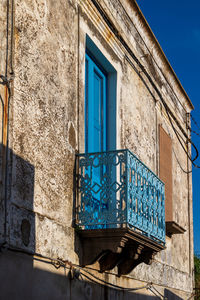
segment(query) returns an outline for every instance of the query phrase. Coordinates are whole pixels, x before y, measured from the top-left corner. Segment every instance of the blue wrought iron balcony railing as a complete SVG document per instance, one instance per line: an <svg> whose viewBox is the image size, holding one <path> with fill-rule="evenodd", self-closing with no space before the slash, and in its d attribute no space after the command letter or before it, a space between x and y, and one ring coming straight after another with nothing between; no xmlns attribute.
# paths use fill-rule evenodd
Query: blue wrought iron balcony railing
<svg viewBox="0 0 200 300"><path fill-rule="evenodd" d="M77 154L78 164L78 190L77 225L84 230L113 228L111 229L122 228L128 228L162 245L165 245L165 202L164 183L147 167L133 154L128 150L118 150L114 151L82 154Z"/></svg>

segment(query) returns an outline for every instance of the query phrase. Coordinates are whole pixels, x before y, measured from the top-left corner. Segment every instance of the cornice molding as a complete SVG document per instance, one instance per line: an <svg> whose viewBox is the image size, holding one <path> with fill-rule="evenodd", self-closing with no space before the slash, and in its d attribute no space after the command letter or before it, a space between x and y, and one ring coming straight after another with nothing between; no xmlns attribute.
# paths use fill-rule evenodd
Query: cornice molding
<svg viewBox="0 0 200 300"><path fill-rule="evenodd" d="M107 43L118 57L121 61L124 57L124 51L122 51L121 45L115 36L109 28L106 23L98 12L94 6L91 1L85 0L79 0L79 4L83 11L83 12L87 14L87 15L98 30Z"/></svg>

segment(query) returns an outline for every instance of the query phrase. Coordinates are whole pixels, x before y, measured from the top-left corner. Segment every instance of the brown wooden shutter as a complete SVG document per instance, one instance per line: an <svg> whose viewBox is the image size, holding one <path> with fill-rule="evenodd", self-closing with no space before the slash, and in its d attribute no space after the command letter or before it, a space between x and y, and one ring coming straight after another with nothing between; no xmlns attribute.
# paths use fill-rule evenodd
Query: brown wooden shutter
<svg viewBox="0 0 200 300"><path fill-rule="evenodd" d="M165 214L166 222L168 221L172 221L173 219L173 213L172 192L172 140L162 127L159 124L159 147L160 153L159 164L160 178L165 184Z"/></svg>

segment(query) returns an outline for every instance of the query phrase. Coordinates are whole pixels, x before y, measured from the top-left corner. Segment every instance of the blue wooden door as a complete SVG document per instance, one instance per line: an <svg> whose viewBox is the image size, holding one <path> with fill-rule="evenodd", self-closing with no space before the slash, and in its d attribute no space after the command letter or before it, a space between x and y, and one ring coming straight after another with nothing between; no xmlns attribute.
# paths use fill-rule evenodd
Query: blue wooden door
<svg viewBox="0 0 200 300"><path fill-rule="evenodd" d="M100 69L94 61L86 54L86 72L85 76L86 80L85 89L85 116L86 114L85 123L85 152L88 153L99 152L106 151L107 147L106 146L106 137L107 139L106 130L106 113L107 115L106 106L106 76Z"/></svg>
<svg viewBox="0 0 200 300"><path fill-rule="evenodd" d="M107 140L107 119L106 121L107 111L106 88L107 80L106 76L97 65L91 57L86 54L86 58L85 77L85 152L90 153L106 151L108 146L106 144ZM98 224L101 223L101 215L102 209L106 209L101 196L102 191L101 186L101 182L103 174L105 171L103 166L98 166L87 170L88 174L92 179L91 184L91 196L90 203L86 209L92 213L94 218ZM88 227L92 229L99 228L104 228L100 225Z"/></svg>

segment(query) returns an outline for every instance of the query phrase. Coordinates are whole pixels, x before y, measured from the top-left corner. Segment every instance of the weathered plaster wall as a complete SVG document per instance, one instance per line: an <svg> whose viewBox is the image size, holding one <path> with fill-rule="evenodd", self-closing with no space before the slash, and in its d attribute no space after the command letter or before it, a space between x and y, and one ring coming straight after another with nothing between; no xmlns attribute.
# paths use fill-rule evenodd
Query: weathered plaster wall
<svg viewBox="0 0 200 300"><path fill-rule="evenodd" d="M13 96L10 106L10 130L9 135L10 163L9 171L11 175L8 203L9 213L9 244L20 248L47 256L79 263L78 254L81 250L81 245L73 230L73 178L75 151L84 151L84 107L85 41L87 33L106 58L110 61L117 72L117 148L128 148L134 153L151 169L159 175L158 127L160 123L173 140L173 187L174 213L175 221L187 230L183 235L176 235L166 240L166 249L156 256L152 266L140 265L131 273L130 278L112 278L105 274L101 275L105 280L109 279L119 285L130 286L139 284L133 278L160 285L163 293L165 288L174 288L180 297L186 297L192 290L192 269L193 269L191 176L187 176L181 169L179 164L187 169L187 158L176 138L157 94L133 60L130 64L125 55L131 60L129 55L110 31L89 0L81 1L81 7L76 0L60 1L45 0L25 1L15 0L14 55L14 64L15 78L13 88ZM145 67L165 100L176 116L182 127L186 129L186 112L190 111L191 107L155 43L154 39L142 21L132 0L99 1L120 33L136 56ZM98 288L90 287L94 294L83 292L87 300L105 296L105 291L98 292ZM69 283L67 278L66 288L55 279L55 291L63 288L63 295L69 297ZM6 1L2 1L2 9L0 13L0 22L5 22ZM14 257L10 263L10 268L16 267L15 272L17 273L18 258ZM5 58L5 53L1 50L0 61L3 71ZM2 38L2 50L5 46L5 29L0 31ZM57 276L54 267L48 269L50 276ZM33 272L34 262L29 260L29 271ZM43 268L42 263L38 261L37 268ZM133 66L138 70L140 76L134 71ZM117 299L126 299L120 294ZM104 299L113 299L110 292L110 296ZM178 154L178 163L174 153ZM5 266L9 259L5 257ZM77 293L81 292L76 285Z"/></svg>
<svg viewBox="0 0 200 300"><path fill-rule="evenodd" d="M1 266L0 279L2 283L1 290L1 298L6 300L31 299L29 300L41 299L56 300L54 299L65 300L67 299L72 300L82 299L87 300L91 300L95 299L100 300L104 299L113 300L127 300L131 299L142 300L154 300L159 299L150 290L146 289L146 283L133 279L135 278L130 279L123 277L119 278L111 274L100 274L90 269L88 271L102 279L117 285L129 288L142 288L141 290L133 291L121 291L115 288L109 288L102 284L97 284L87 281L84 275L78 279L72 279L69 273L69 269L58 268L58 269L35 256L34 262L31 257L24 254L7 253L3 256L0 256L0 264ZM155 288L169 299L188 299L190 294L188 293L184 293L178 290L171 290L155 284ZM82 271L83 274L88 275L86 272Z"/></svg>
<svg viewBox="0 0 200 300"><path fill-rule="evenodd" d="M187 158L176 137L168 118L164 108L161 104L158 96L149 84L148 80L145 80L146 86L130 65L126 60L121 60L121 87L119 107L121 122L121 127L118 128L121 135L120 144L120 148L129 148L156 173L159 174L159 168L158 125L161 124L173 140L173 205L174 218L177 223L186 229L185 235L175 235L171 239L167 239L167 249L155 259L159 262L150 268L154 278L156 277L158 281L166 282L170 282L171 276L178 279L171 285L177 288L190 289L192 280L190 276L192 268L192 229L188 214L188 207L191 214L191 198L189 198L190 208L188 206L188 187L191 192L188 182L188 175L181 170L180 165L187 169ZM105 5L104 1L100 2L111 18L117 28L126 40L129 46L147 69L154 81L163 97L175 115L182 127L186 132L186 114L190 109L190 105L187 99L184 100L184 93L176 82L176 78L172 76L169 79L169 68L155 47L153 52L148 52L149 48L153 50L153 43L152 38L149 33L144 31L144 26L134 13L131 13L133 24L126 14L121 13L123 9L118 1L109 1L109 5ZM149 274L149 267L143 266L138 266L134 272L138 274L139 279L142 275L141 268L148 269ZM169 269L165 275L159 277L161 267L165 270ZM105 42L102 42L101 51L107 53L106 49ZM142 41L139 30L146 41ZM177 131L182 135L179 129L175 126ZM128 38L124 33L129 33ZM189 174L189 182L192 178ZM152 53L153 58L149 57ZM143 32L140 26L143 26ZM147 47L146 42L148 42L148 49ZM110 43L106 40L106 44ZM172 276L172 273L177 274Z"/></svg>
<svg viewBox="0 0 200 300"><path fill-rule="evenodd" d="M121 148L128 148L140 158L152 171L156 173L156 146L157 142L156 129L156 114L155 107L156 103L148 93L144 85L138 77L138 76L130 65L126 61L124 64L121 99L120 107L122 114L122 124L121 133L123 137L121 143Z"/></svg>
<svg viewBox="0 0 200 300"><path fill-rule="evenodd" d="M35 177L30 184L28 179L24 182L23 166L14 158L13 163L13 184L11 200L12 213L11 221L15 228L20 229L22 218L28 218L30 225L34 221L34 233L32 233L32 246L37 252L50 256L58 256L72 259L76 259L72 249L74 235L72 227L73 181L74 155L77 143L77 40L77 14L75 5L68 1L15 1L15 35L16 39L15 52L15 71L14 100L12 104L12 118L10 140L10 146L16 155L34 166L34 176L29 174L29 179ZM24 247L23 242L18 240L13 231L12 243ZM31 186L33 197L28 197L26 193ZM27 217L27 210L32 211Z"/></svg>

